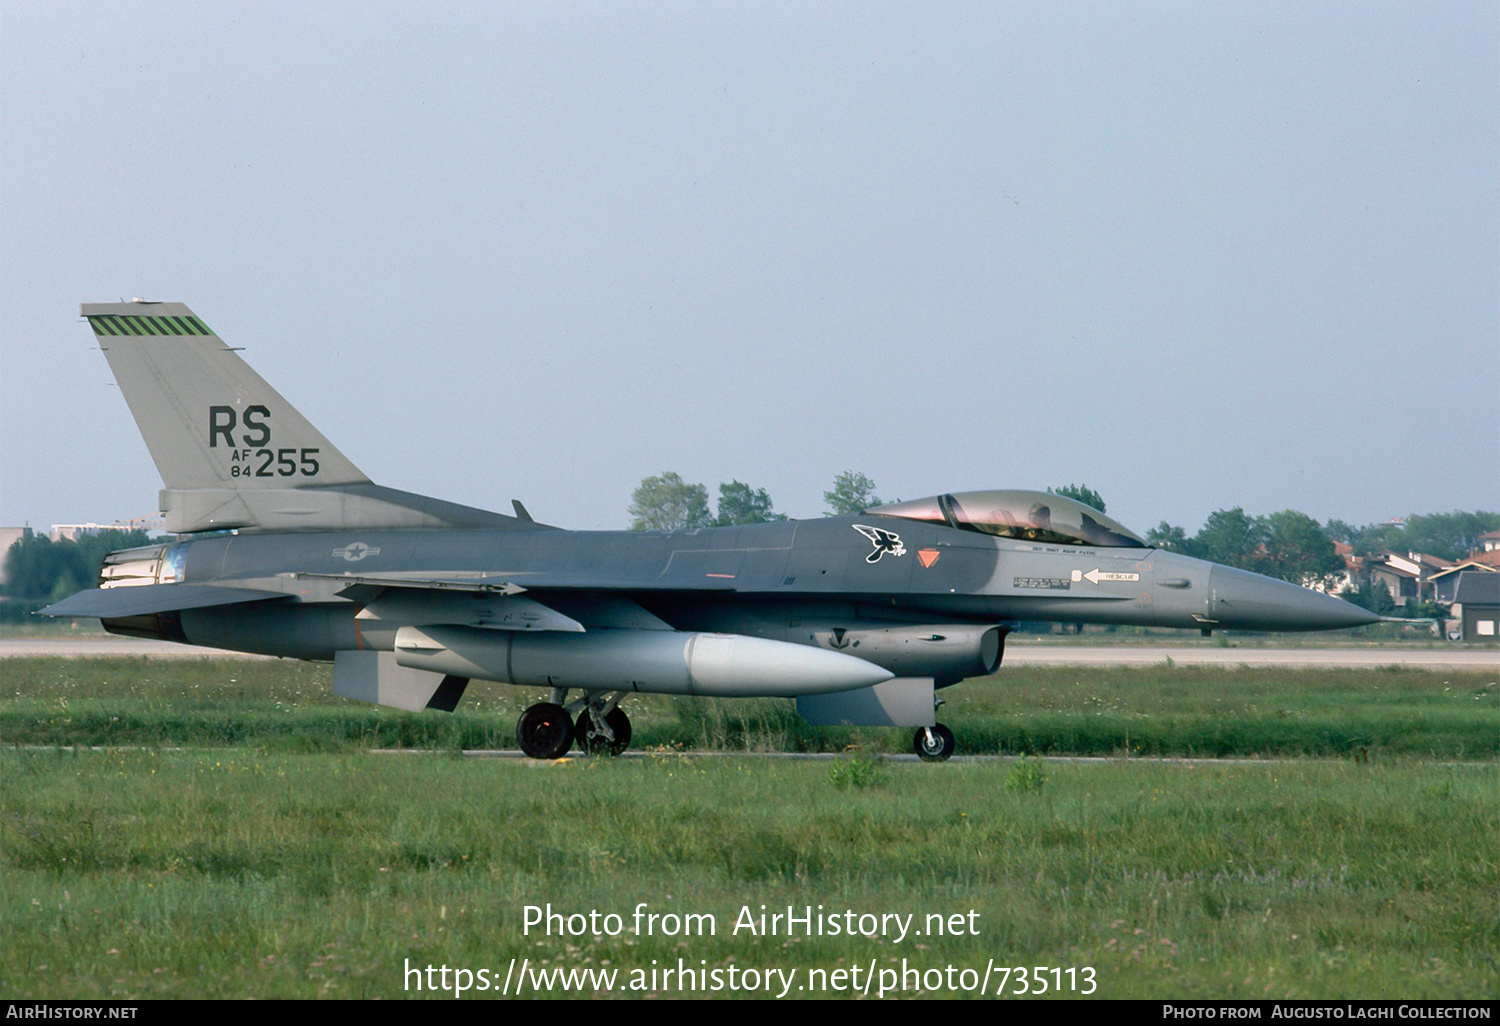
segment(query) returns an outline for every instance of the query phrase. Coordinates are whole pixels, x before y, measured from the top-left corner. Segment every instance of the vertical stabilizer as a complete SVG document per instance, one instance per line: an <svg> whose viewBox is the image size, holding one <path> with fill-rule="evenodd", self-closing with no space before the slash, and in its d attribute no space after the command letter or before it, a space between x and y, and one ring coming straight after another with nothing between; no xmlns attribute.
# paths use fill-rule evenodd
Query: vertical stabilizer
<svg viewBox="0 0 1500 1026"><path fill-rule="evenodd" d="M254 371L184 304L136 302L82 305L82 315L88 319L162 477L161 507L167 531L182 533L228 529L309 530L373 528L513 527L517 519L374 485L300 413Z"/></svg>
<svg viewBox="0 0 1500 1026"><path fill-rule="evenodd" d="M368 478L182 303L82 304L82 315L88 318L168 490L227 488L236 490L279 489L370 483Z"/></svg>

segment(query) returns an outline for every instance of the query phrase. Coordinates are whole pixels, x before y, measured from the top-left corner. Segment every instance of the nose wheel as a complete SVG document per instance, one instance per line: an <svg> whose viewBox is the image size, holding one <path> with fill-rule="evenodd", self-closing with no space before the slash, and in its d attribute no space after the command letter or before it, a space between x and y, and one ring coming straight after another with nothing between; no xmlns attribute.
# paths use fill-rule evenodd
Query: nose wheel
<svg viewBox="0 0 1500 1026"><path fill-rule="evenodd" d="M938 723L933 726L918 728L915 733L913 746L915 752L923 762L938 762L948 760L954 752L955 744L954 735L946 725Z"/></svg>
<svg viewBox="0 0 1500 1026"><path fill-rule="evenodd" d="M536 759L557 759L567 753L574 741L574 726L571 718L562 706L552 703L540 703L527 708L519 719L517 726L517 737L519 745L525 754Z"/></svg>

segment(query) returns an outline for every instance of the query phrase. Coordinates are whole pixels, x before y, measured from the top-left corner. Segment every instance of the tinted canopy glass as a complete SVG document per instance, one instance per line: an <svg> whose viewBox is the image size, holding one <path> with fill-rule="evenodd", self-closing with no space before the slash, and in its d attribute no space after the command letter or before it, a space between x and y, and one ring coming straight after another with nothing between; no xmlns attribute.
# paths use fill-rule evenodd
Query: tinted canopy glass
<svg viewBox="0 0 1500 1026"><path fill-rule="evenodd" d="M1003 537L1057 544L1085 545L1103 547L1148 547L1144 540L1104 514L1080 502L1060 495L1028 491L997 490L956 493L879 507L866 511L870 514L923 521Z"/></svg>

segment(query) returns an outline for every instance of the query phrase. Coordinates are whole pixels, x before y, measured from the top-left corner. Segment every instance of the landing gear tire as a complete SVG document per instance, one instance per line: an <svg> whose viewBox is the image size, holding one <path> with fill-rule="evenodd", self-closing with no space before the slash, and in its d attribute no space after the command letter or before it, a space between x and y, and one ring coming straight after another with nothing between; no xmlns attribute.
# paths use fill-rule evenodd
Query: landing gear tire
<svg viewBox="0 0 1500 1026"><path fill-rule="evenodd" d="M631 738L631 726L629 718L624 711L616 707L604 716L604 721L614 736L612 740L596 726L588 709L579 712L575 730L575 738L581 749L592 755L620 755L627 749Z"/></svg>
<svg viewBox="0 0 1500 1026"><path fill-rule="evenodd" d="M938 762L948 760L954 752L955 744L954 736L949 728L939 722L930 728L918 728L914 736L914 751L923 762Z"/></svg>
<svg viewBox="0 0 1500 1026"><path fill-rule="evenodd" d="M556 759L566 754L571 747L574 739L574 732L572 720L561 706L550 703L539 703L528 708L519 718L517 728L518 743L525 754L536 759Z"/></svg>

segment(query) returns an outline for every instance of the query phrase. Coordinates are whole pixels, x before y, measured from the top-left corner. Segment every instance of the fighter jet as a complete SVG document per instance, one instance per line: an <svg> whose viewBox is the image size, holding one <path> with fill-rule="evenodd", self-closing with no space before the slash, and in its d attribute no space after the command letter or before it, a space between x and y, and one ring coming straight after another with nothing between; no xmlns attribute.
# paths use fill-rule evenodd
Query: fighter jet
<svg viewBox="0 0 1500 1026"><path fill-rule="evenodd" d="M1061 495L1013 490L957 492L823 519L669 531L567 531L535 521L518 500L510 516L375 485L184 304L137 302L81 306L164 480L159 503L173 542L114 552L105 559L97 586L41 610L47 616L98 617L109 632L244 652L332 662L335 693L400 709L453 711L473 678L550 690L517 721L518 745L534 759L560 758L576 744L587 753L621 753L632 728L620 701L635 693L793 699L811 723L914 727L915 753L933 762L954 752L954 734L935 718L942 688L999 670L1007 634L1020 620L1212 629L1317 630L1376 623L1378 617L1353 604L1287 583L1154 547L1099 511Z"/></svg>

